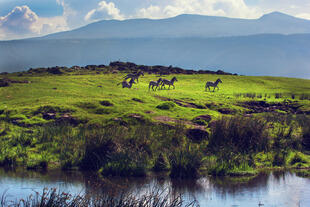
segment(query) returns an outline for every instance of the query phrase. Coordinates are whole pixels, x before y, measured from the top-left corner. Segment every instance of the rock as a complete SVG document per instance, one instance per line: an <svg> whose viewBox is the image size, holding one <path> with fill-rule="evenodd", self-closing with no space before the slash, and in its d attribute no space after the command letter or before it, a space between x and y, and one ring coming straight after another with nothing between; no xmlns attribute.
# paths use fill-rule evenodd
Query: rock
<svg viewBox="0 0 310 207"><path fill-rule="evenodd" d="M61 71L59 67L54 67L52 68L48 68L47 71L49 73L57 75L62 74L64 73Z"/></svg>
<svg viewBox="0 0 310 207"><path fill-rule="evenodd" d="M0 79L0 87L7 87L11 84L10 83L8 79Z"/></svg>

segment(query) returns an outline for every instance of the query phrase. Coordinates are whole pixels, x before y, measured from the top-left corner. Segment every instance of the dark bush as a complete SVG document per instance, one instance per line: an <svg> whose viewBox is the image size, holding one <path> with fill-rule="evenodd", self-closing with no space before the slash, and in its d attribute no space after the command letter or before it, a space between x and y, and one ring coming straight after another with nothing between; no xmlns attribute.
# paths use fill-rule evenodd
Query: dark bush
<svg viewBox="0 0 310 207"><path fill-rule="evenodd" d="M136 177L144 176L146 175L146 171L147 165L145 158L142 154L135 152L126 151L124 152L118 152L112 153L108 155L108 161L104 163L102 167L100 168L100 172L102 175L109 176L138 176Z"/></svg>
<svg viewBox="0 0 310 207"><path fill-rule="evenodd" d="M241 152L239 153L247 154L253 152L258 152L262 151L267 150L268 146L267 122L262 119L256 118L236 116L235 117L229 118L224 117L213 124L211 128L211 133L209 145L208 145L213 152L216 152L220 149L224 148L230 151Z"/></svg>
<svg viewBox="0 0 310 207"><path fill-rule="evenodd" d="M209 133L207 131L200 129L188 129L186 135L188 138L194 142L199 143L204 140L207 140L209 136Z"/></svg>
<svg viewBox="0 0 310 207"><path fill-rule="evenodd" d="M155 107L162 110L169 110L175 107L175 103L170 101L169 101L162 103Z"/></svg>
<svg viewBox="0 0 310 207"><path fill-rule="evenodd" d="M165 171L169 169L169 163L167 158L166 158L161 152L157 158L156 157L155 163L153 169L155 171Z"/></svg>
<svg viewBox="0 0 310 207"><path fill-rule="evenodd" d="M202 155L200 151L195 147L188 146L183 149L180 149L175 151L170 154L169 159L170 167L171 165L170 177L175 178L182 178L180 179L187 178L195 178L199 176L199 170L202 165Z"/></svg>
<svg viewBox="0 0 310 207"><path fill-rule="evenodd" d="M102 100L104 101L100 101L100 104L104 106L113 106L114 104L107 100Z"/></svg>

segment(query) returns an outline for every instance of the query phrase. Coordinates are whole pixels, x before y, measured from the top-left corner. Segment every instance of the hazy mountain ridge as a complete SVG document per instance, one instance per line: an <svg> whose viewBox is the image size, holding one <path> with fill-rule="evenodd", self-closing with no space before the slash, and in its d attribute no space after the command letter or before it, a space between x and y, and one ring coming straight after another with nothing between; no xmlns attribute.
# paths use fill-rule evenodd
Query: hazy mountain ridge
<svg viewBox="0 0 310 207"><path fill-rule="evenodd" d="M277 12L267 14L258 19L241 19L221 17L184 14L172 18L155 20L149 19L132 19L120 21L118 20L107 20L99 21L77 29L70 31L53 34L43 37L43 39L87 39L110 38L169 38L192 37L214 37L237 36L260 34L268 33L269 34L285 34L310 33L310 21L308 20L298 18Z"/></svg>
<svg viewBox="0 0 310 207"><path fill-rule="evenodd" d="M117 60L133 62L138 64L174 66L191 69L222 70L227 72L248 75L265 75L310 78L310 21L293 17L281 13L275 12L254 20L242 19L234 19L223 17L215 17L195 15L182 15L172 18L159 20L141 19L126 20L122 21L113 20L96 22L76 30L49 35L45 37L11 41L0 41L0 72L26 70L30 68L60 66L106 64ZM250 35L251 32L258 32L259 34ZM281 34L271 34L275 32L281 32Z"/></svg>
<svg viewBox="0 0 310 207"><path fill-rule="evenodd" d="M264 35L258 35L238 37L204 38L147 38L125 39L95 39L63 40L25 40L6 42L0 43L0 69L7 68L1 71L18 71L30 68L58 66L64 66L96 64L107 64L112 61L118 60L134 62L138 64L153 65L170 65L197 70L201 69L214 70L223 70L227 72L249 75L270 75L309 78L310 64L309 60L310 54L310 34L286 35L266 34Z"/></svg>

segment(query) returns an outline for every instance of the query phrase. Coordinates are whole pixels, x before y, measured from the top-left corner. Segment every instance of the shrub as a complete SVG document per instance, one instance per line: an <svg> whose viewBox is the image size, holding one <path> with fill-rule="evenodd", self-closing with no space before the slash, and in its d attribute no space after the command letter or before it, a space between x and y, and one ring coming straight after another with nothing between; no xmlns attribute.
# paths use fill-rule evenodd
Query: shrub
<svg viewBox="0 0 310 207"><path fill-rule="evenodd" d="M218 152L219 149L227 149L228 151L239 152L243 154L247 154L253 152L258 152L263 151L268 149L269 141L268 143L267 122L262 119L256 118L244 117L238 116L230 118L223 118L215 122L211 129L211 133L209 145L208 145L213 152Z"/></svg>
<svg viewBox="0 0 310 207"><path fill-rule="evenodd" d="M289 162L290 165L295 165L297 163L307 163L306 159L298 153L296 153Z"/></svg>
<svg viewBox="0 0 310 207"><path fill-rule="evenodd" d="M169 110L175 107L175 103L170 101L169 101L162 103L155 107L162 110Z"/></svg>
<svg viewBox="0 0 310 207"><path fill-rule="evenodd" d="M199 173L199 170L202 165L202 155L200 151L195 147L189 145L183 149L180 149L175 151L170 154L169 159L170 167L171 165L170 177L175 178L194 178L198 177Z"/></svg>
<svg viewBox="0 0 310 207"><path fill-rule="evenodd" d="M134 152L124 151L126 152L116 152L109 155L108 160L100 169L100 173L103 175L118 176L145 176L146 174L146 170L147 164L145 159L142 154Z"/></svg>
<svg viewBox="0 0 310 207"><path fill-rule="evenodd" d="M169 163L167 158L168 157L164 156L161 152L157 158L156 157L155 163L153 169L155 171L165 171L169 169Z"/></svg>

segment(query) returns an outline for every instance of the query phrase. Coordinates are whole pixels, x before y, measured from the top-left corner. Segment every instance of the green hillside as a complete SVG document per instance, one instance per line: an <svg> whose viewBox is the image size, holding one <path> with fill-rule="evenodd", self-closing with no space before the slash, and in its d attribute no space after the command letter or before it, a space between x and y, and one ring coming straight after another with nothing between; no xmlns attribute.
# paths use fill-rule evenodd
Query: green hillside
<svg viewBox="0 0 310 207"><path fill-rule="evenodd" d="M269 133L268 137L274 137L269 139L264 149L242 152L238 148L232 155L238 157L240 153L246 156L244 163L233 163L234 167L243 171L256 169L262 166L269 167L275 167L274 156L285 156L284 161L278 165L283 166L292 159L297 159L298 166L309 166L309 156L304 154L307 147L301 139L306 136L304 126L298 122L298 116L309 121L310 107L310 80L275 77L254 77L230 75L206 74L173 74L161 76L169 80L175 76L178 80L175 84L175 89L166 89L154 91L148 89L148 85L151 80L155 81L160 77L155 74L146 74L140 77L139 82L131 88L123 88L118 84L126 74L119 71L113 73L100 70L84 72L64 72L58 76L48 73L25 73L5 74L1 75L2 81L9 80L9 86L0 88L0 130L1 144L0 165L23 165L31 168L60 166L64 168L83 167L87 159L94 159L89 150L102 149L99 154L102 158L100 162L96 160L96 169L100 168L102 173L108 172L123 171L130 175L132 169L153 169L159 158L167 162L167 168L173 172L173 165L172 158L168 151L174 150L174 156L182 156L174 159L184 163L183 151L189 153L185 156L195 156L189 160L198 159L199 171L206 169L210 172L210 163L214 163L212 168L225 168L234 169L229 165L220 167L217 160L220 156L212 152L211 139L215 136L216 128L222 121L235 119L240 121L240 127L244 121L249 123L254 120L263 119L267 122L263 127ZM285 144L278 153L274 147L279 130L270 130L270 122L277 122L276 129L283 129L282 134L296 138L295 143ZM205 81L215 81L218 77L223 81L215 92L205 91ZM131 158L122 164L114 159L107 161L106 154L102 153L104 149L122 160L125 152ZM136 163L140 158L132 158L129 151L134 152L133 147L143 156L147 153L145 163ZM127 148L120 151L111 147L107 147L107 132L113 145ZM198 139L204 139L196 141L196 135L190 136L189 129L195 129L206 132L205 138L202 132L198 132ZM128 146L129 139L136 139L132 149ZM277 117L277 121L272 121L270 117ZM193 153L194 148L198 150L199 154ZM93 139L97 140L91 143L87 139ZM288 121L288 117L293 117L292 121ZM291 126L293 132L288 132Z"/></svg>

